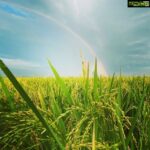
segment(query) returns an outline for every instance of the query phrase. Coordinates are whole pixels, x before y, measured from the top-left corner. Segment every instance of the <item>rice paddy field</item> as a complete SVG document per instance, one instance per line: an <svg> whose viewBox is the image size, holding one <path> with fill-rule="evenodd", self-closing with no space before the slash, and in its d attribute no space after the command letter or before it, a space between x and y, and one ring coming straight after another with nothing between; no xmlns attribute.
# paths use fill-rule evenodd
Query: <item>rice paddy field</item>
<svg viewBox="0 0 150 150"><path fill-rule="evenodd" d="M119 75L121 76L102 77L97 74L97 65L95 62L95 69L93 77L89 77L88 68L83 77L73 77L61 78L50 62L50 65L55 77L39 78L17 78L17 80L5 65L1 61L1 69L3 70L7 77L0 77L0 150L149 150L150 148L150 76L128 76Z"/></svg>

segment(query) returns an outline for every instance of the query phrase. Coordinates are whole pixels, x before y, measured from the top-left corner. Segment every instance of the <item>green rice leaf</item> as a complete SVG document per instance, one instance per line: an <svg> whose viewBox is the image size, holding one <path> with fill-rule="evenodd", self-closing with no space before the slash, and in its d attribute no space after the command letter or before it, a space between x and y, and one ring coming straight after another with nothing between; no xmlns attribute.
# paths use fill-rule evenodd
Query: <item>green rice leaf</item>
<svg viewBox="0 0 150 150"><path fill-rule="evenodd" d="M95 135L96 137L95 128L95 119L93 123L93 128L92 141L92 150L96 150L96 144Z"/></svg>
<svg viewBox="0 0 150 150"><path fill-rule="evenodd" d="M97 66L97 59L95 59L95 63L94 76L94 83L93 87L94 85L93 90L93 95L94 99L98 99L98 90L97 92L98 84L98 79Z"/></svg>
<svg viewBox="0 0 150 150"><path fill-rule="evenodd" d="M145 77L143 77L143 93L140 97L140 101L138 107L137 106L137 111L134 118L132 122L131 129L130 127L129 133L126 140L126 145L128 145L132 137L132 134L136 125L137 121L137 120L139 116L142 111L143 106L146 93L145 82Z"/></svg>
<svg viewBox="0 0 150 150"><path fill-rule="evenodd" d="M69 91L64 82L61 78L56 70L50 61L49 59L48 61L49 65L52 71L55 76L57 82L61 88L61 89L63 92L63 93L66 97L66 99L69 105L73 104L72 103L71 95L70 95Z"/></svg>
<svg viewBox="0 0 150 150"><path fill-rule="evenodd" d="M15 109L13 96L11 95L4 81L3 77L0 76L0 82L2 86L2 88L7 98L9 105L9 106L11 110L12 111L16 110Z"/></svg>
<svg viewBox="0 0 150 150"><path fill-rule="evenodd" d="M51 126L49 126L45 119L43 117L40 113L36 107L33 103L32 101L23 88L19 83L15 77L3 62L4 61L0 60L0 67L5 74L11 82L22 97L25 101L35 114L44 127L48 130L47 131L48 136L53 135L53 136L57 142L60 148L63 150L65 149L64 147L64 143L63 145L62 142L57 135L53 130Z"/></svg>

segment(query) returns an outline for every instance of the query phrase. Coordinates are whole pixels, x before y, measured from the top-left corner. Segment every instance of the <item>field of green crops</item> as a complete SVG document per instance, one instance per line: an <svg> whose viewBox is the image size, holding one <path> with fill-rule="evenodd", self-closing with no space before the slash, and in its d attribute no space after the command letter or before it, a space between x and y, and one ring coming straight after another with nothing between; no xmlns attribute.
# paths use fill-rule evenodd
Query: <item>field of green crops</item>
<svg viewBox="0 0 150 150"><path fill-rule="evenodd" d="M20 84L15 79L8 69L1 64L2 69L8 78L0 77L0 150L99 150L150 150L150 77L133 77L135 76L128 77L122 76L102 77L98 77L95 64L95 71L93 77L89 77L88 74L83 77L69 78L61 78L51 63L50 66L56 78L17 78Z"/></svg>

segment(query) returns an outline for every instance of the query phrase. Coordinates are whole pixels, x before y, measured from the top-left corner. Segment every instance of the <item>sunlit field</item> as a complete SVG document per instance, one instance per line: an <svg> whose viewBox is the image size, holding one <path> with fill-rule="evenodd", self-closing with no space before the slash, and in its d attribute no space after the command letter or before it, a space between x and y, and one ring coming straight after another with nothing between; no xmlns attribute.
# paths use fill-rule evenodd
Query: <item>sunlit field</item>
<svg viewBox="0 0 150 150"><path fill-rule="evenodd" d="M83 68L83 76L79 77L74 77L61 78L56 70L50 62L49 63L51 69L54 74L55 78L50 77L44 78L17 78L18 82L9 71L7 67L1 62L1 68L5 73L8 78L4 77L0 77L0 149L3 150L51 150L95 150L99 149L110 150L108 149L117 150L148 150L150 146L150 77L146 76L129 76L127 77L122 75L118 76L102 77L97 74L97 62L95 62L95 70L93 74L93 77L89 76L89 68Z"/></svg>

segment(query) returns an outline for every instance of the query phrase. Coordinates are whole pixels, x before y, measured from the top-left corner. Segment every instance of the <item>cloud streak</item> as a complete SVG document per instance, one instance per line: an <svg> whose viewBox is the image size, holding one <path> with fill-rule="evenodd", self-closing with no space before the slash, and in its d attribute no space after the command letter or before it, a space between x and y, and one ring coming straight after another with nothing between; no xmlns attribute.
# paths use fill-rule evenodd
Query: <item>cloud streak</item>
<svg viewBox="0 0 150 150"><path fill-rule="evenodd" d="M40 65L32 62L26 61L28 60L16 59L4 58L0 58L1 59L3 60L6 65L9 65L7 66L12 68L19 69L30 69L42 67Z"/></svg>
<svg viewBox="0 0 150 150"><path fill-rule="evenodd" d="M0 3L0 9L10 14L21 17L26 18L30 16L29 13L26 12L16 8L10 5L7 5L9 4L2 2L4 3Z"/></svg>

